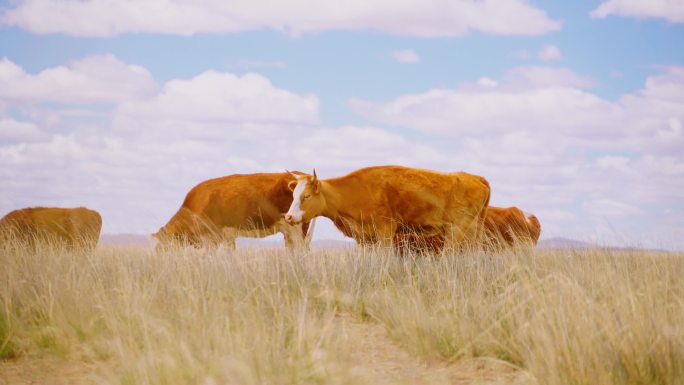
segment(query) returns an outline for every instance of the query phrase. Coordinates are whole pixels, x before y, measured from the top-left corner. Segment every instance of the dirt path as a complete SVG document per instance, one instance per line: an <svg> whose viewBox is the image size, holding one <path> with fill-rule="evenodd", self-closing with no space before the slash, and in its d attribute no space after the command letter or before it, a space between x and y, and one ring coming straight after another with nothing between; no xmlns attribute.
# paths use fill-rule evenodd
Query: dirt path
<svg viewBox="0 0 684 385"><path fill-rule="evenodd" d="M492 385L496 384L507 385L528 383L524 375L516 371L509 366L492 360L471 360L448 365L443 363L425 363L414 357L394 343L389 337L385 329L376 323L368 322L362 322L351 317L343 315L337 318L343 339L347 339L355 366L353 370L358 371L362 378L375 378L374 384L456 384L461 385L469 384Z"/></svg>
<svg viewBox="0 0 684 385"><path fill-rule="evenodd" d="M335 318L335 325L350 354L352 377L360 378L362 382L376 385L393 384L424 384L435 385L446 384L463 385L467 384L490 385L518 385L527 384L526 377L505 364L490 360L472 360L449 365L442 363L425 363L410 354L392 341L383 327L375 322L364 322L347 315L341 315ZM82 362L67 362L53 358L23 358L18 360L0 361L0 385L84 385L98 382L93 375L96 370L95 365Z"/></svg>

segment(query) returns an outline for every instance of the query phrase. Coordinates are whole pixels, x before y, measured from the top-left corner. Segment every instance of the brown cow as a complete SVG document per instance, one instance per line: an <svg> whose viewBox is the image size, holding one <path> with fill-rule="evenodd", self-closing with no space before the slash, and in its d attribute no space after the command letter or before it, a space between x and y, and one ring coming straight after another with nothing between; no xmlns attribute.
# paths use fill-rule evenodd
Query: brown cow
<svg viewBox="0 0 684 385"><path fill-rule="evenodd" d="M287 222L296 223L310 220L317 216L322 215L332 220L338 229L361 244L377 244L391 247L396 233L406 233L437 234L445 237L447 249L453 249L477 241L481 231L490 194L489 184L484 178L466 173L446 173L396 166L380 166L360 169L343 177L319 180L316 175L296 175L297 181L289 186L293 191L293 202L286 216Z"/></svg>
<svg viewBox="0 0 684 385"><path fill-rule="evenodd" d="M525 213L517 207L500 208L490 206L487 211L485 222L485 247L496 249L501 249L525 244L536 245L540 235L541 229L540 223L535 215Z"/></svg>
<svg viewBox="0 0 684 385"><path fill-rule="evenodd" d="M64 247L68 250L91 252L97 245L103 220L98 212L85 208L56 208L36 207L16 210L9 213L0 220L0 238L5 242L15 241L32 249L39 245L46 245Z"/></svg>
<svg viewBox="0 0 684 385"><path fill-rule="evenodd" d="M305 238L310 222L295 227L284 222L283 216L292 202L292 195L287 184L296 179L288 173L261 173L257 174L239 174L226 176L201 182L188 193L181 207L165 226L153 235L159 240L158 249L162 249L172 244L185 245L215 247L224 242L231 248L235 248L235 238L240 237L265 237L279 232L283 233L287 248L308 247L310 235Z"/></svg>
<svg viewBox="0 0 684 385"><path fill-rule="evenodd" d="M541 229L539 221L534 215L525 213L516 207L502 208L489 206L485 217L484 232L482 239L482 248L486 250L500 250L525 245L536 245L540 235ZM409 251L415 253L439 253L445 244L442 236L415 232L397 233L395 237L395 243L400 252Z"/></svg>

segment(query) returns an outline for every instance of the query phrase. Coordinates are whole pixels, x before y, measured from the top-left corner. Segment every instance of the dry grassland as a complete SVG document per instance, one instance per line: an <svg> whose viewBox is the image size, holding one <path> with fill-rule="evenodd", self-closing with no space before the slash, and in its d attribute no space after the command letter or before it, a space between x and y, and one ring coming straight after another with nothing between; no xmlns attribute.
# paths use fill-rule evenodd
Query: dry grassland
<svg viewBox="0 0 684 385"><path fill-rule="evenodd" d="M30 253L7 245L0 249L0 384L329 384L634 384L684 384L684 255L672 253L599 250L571 251L520 250L492 255L480 252L436 257L413 256L399 257L383 250L345 249L315 250L305 254L288 254L284 249L248 249L208 252L185 249L158 255L147 247L100 247L91 256L46 250Z"/></svg>

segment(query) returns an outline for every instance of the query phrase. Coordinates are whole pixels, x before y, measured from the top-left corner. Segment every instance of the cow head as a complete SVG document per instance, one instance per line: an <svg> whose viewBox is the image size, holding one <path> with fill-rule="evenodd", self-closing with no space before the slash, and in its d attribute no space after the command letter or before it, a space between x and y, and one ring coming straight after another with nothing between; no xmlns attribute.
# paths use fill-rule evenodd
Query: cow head
<svg viewBox="0 0 684 385"><path fill-rule="evenodd" d="M313 175L297 175L291 174L296 178L287 185L293 193L293 201L288 211L285 215L285 220L291 224L299 223L303 221L309 221L315 217L321 215L325 206L325 200L321 192L321 182L317 177L314 169Z"/></svg>

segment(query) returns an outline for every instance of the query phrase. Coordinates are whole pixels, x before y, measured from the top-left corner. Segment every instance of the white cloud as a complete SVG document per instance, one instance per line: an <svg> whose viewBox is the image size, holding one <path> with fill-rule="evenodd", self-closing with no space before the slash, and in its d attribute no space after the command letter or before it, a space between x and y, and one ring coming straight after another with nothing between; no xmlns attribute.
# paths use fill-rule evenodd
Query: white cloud
<svg viewBox="0 0 684 385"><path fill-rule="evenodd" d="M185 35L203 34L223 34L268 28L295 35L303 33L330 30L349 30L372 29L404 36L461 36L473 30L500 35L540 35L560 28L561 22L550 19L546 13L522 0L471 0L452 2L437 0L424 0L376 1L350 0L332 7L326 2L307 0L228 2L217 0L206 0L191 2L180 2L169 0L142 0L133 2L105 0L69 1L59 0L24 0L2 14L0 19L5 25L16 26L38 34L61 33L78 36L111 36L123 33L155 33Z"/></svg>
<svg viewBox="0 0 684 385"><path fill-rule="evenodd" d="M52 102L74 104L97 103L101 102L110 103L126 100L144 98L156 92L156 85L149 72L142 67L123 63L111 55L89 57L72 62L68 67L62 66L46 69L34 75L26 73L21 67L6 58L0 59L0 99L10 103L33 103Z"/></svg>
<svg viewBox="0 0 684 385"><path fill-rule="evenodd" d="M460 89L435 89L419 94L405 95L383 104L360 100L351 100L350 105L353 110L373 121L396 126L408 127L427 132L455 135L484 135L509 131L511 126L530 132L543 132L551 126L569 133L579 129L597 136L611 135L613 126L606 124L621 112L621 107L571 86L589 86L591 81L565 69L534 67L524 67L511 70L504 77L504 81L493 87L490 80L483 84L481 80L476 87L464 87Z"/></svg>
<svg viewBox="0 0 684 385"><path fill-rule="evenodd" d="M415 129L420 131L456 136L466 135L483 136L515 130L540 133L562 133L571 137L607 141L596 145L610 145L610 138L619 137L621 146L628 145L633 148L649 148L664 154L674 153L684 138L684 134L681 123L684 119L684 71L682 67L665 67L661 74L647 77L644 88L636 92L624 95L615 101L607 100L583 89L591 86L593 82L566 69L539 67L522 67L512 69L498 81L494 80L463 86L453 89L433 89L422 93L405 95L385 103L378 103L356 99L349 102L353 110L374 122Z"/></svg>
<svg viewBox="0 0 684 385"><path fill-rule="evenodd" d="M645 87L642 93L645 97L666 101L670 101L680 103L684 94L684 67L671 66L663 68L663 73L656 76L651 76L647 78Z"/></svg>
<svg viewBox="0 0 684 385"><path fill-rule="evenodd" d="M567 87L583 89L592 87L596 84L592 79L579 75L572 71L566 68L539 66L525 66L523 67L516 67L506 72L504 76L503 83L510 87L514 87L520 90L524 90L532 88Z"/></svg>
<svg viewBox="0 0 684 385"><path fill-rule="evenodd" d="M677 0L650 0L646 1L638 0L609 0L603 2L589 14L594 18L604 18L612 15L616 15L633 18L663 18L671 22L678 23L684 22L684 2Z"/></svg>
<svg viewBox="0 0 684 385"><path fill-rule="evenodd" d="M207 71L189 79L178 79L167 82L159 94L147 100L123 102L114 112L113 125L117 134L153 143L159 141L213 141L217 143L234 143L247 140L274 143L283 138L289 138L308 130L319 122L319 100L314 94L299 95L274 86L268 79L260 75L251 73L241 76L213 71ZM226 150L233 147L226 144Z"/></svg>
<svg viewBox="0 0 684 385"><path fill-rule="evenodd" d="M444 161L444 156L429 146L411 141L402 136L379 128L371 127L346 126L332 129L318 129L311 132L291 146L287 155L294 161L301 164L311 164L318 168L325 167L330 171L347 172L360 167L382 164L408 164L425 167L439 163Z"/></svg>
<svg viewBox="0 0 684 385"><path fill-rule="evenodd" d="M48 139L49 137L46 133L42 131L33 123L23 122L8 118L4 119L0 119L0 145L19 142L33 142Z"/></svg>
<svg viewBox="0 0 684 385"><path fill-rule="evenodd" d="M488 77L483 77L479 79L478 78L477 85L484 87L493 88L498 86L498 82Z"/></svg>
<svg viewBox="0 0 684 385"><path fill-rule="evenodd" d="M392 55L396 61L400 62L401 63L416 63L420 61L420 58L413 50L407 49L406 50L396 51L392 53Z"/></svg>
<svg viewBox="0 0 684 385"><path fill-rule="evenodd" d="M161 93L151 99L142 101L130 101L122 103L117 114L143 120L188 121L203 123L220 122L281 123L290 123L313 124L318 122L318 112L319 102L317 96L309 94L301 96L273 86L268 79L260 75L252 73L241 76L213 71L207 71L187 80L173 80L166 83Z"/></svg>
<svg viewBox="0 0 684 385"><path fill-rule="evenodd" d="M562 55L560 49L553 45L547 45L542 48L537 52L537 56L544 61L550 61L562 59Z"/></svg>
<svg viewBox="0 0 684 385"><path fill-rule="evenodd" d="M585 207L589 214L596 217L615 217L620 218L640 214L641 210L635 206L621 202L609 199L599 199L597 200L591 201L585 204Z"/></svg>
<svg viewBox="0 0 684 385"><path fill-rule="evenodd" d="M630 172L634 170L629 166L630 158L623 156L609 156L600 157L596 162L599 167L603 169L614 169L623 172Z"/></svg>

